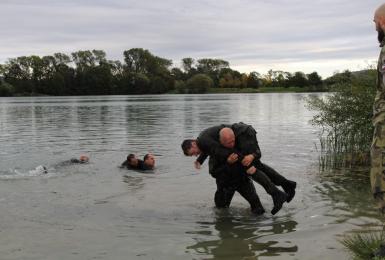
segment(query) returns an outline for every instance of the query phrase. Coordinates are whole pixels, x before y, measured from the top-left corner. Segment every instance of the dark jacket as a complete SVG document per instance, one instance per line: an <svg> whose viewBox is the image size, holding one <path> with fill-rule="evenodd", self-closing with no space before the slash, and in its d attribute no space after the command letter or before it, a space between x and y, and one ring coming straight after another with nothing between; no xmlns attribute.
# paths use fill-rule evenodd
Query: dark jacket
<svg viewBox="0 0 385 260"><path fill-rule="evenodd" d="M219 133L222 128L226 127L230 127L230 125L226 125L222 124L223 125L214 126L206 129L202 131L199 135L197 139L197 144L201 152L200 156L197 159L198 162L202 164L206 159L209 156L214 156L220 159L227 158L231 153L231 151L222 146L219 141Z"/></svg>
<svg viewBox="0 0 385 260"><path fill-rule="evenodd" d="M232 130L234 131L236 143L235 141L235 149L240 153L243 155L253 154L255 158L259 160L261 157L261 153L256 136L257 133L254 128L250 125L245 124L243 122L237 123L236 123L231 126Z"/></svg>
<svg viewBox="0 0 385 260"><path fill-rule="evenodd" d="M209 171L210 175L216 179L217 183L218 184L224 186L236 186L246 181L249 181L248 177L245 173L243 168L241 165L237 163L229 165L226 161L222 161L210 156L209 163Z"/></svg>
<svg viewBox="0 0 385 260"><path fill-rule="evenodd" d="M145 165L143 160L139 160L138 158L138 164L135 166L129 165L127 161L127 160L122 163L121 166L122 168L125 167L129 169L147 170L151 169L149 168Z"/></svg>
<svg viewBox="0 0 385 260"><path fill-rule="evenodd" d="M261 157L261 153L256 137L256 132L254 128L250 125L245 124L241 122L230 125L224 125L224 124L208 128L201 132L197 139L197 144L200 149L202 153L200 155L196 160L202 165L208 156L212 157L213 156L219 161L223 160L223 159L228 157L232 153L237 153L241 160L244 155L253 154L256 160L260 161L259 160ZM229 149L222 146L219 141L219 134L220 130L225 127L230 127L234 131L235 137L235 149Z"/></svg>

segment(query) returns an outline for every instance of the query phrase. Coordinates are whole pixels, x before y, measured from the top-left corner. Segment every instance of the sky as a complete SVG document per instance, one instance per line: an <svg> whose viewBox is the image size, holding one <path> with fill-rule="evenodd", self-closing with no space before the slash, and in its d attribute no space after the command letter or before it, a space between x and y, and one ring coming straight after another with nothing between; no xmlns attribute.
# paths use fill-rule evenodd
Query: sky
<svg viewBox="0 0 385 260"><path fill-rule="evenodd" d="M264 74L270 69L292 72L301 71L308 73L316 71L325 78L336 72L348 69L353 71L364 69L375 64L380 50L373 20L373 14L376 8L385 2L374 0L269 0L223 0L219 1L207 0L164 0L160 1L150 0L133 1L128 0L0 0L0 63L4 63L10 58L33 55L45 56L58 52L69 54L73 51L99 49L106 51L108 60L123 60L123 51L133 48L146 48L153 54L173 61L173 66L179 67L181 58L190 57L196 60L203 58L217 58L229 61L231 68L246 73L254 71Z"/></svg>

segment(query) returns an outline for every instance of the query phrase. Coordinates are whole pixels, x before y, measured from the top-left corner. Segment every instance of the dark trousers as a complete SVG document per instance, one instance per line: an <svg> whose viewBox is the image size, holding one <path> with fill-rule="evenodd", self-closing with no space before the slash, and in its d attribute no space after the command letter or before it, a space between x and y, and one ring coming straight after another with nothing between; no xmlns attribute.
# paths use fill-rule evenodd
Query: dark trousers
<svg viewBox="0 0 385 260"><path fill-rule="evenodd" d="M235 192L236 191L245 199L249 202L251 209L262 208L262 205L251 180L250 179L246 179L240 183L234 184L226 184L221 182L217 179L217 190L215 194L215 199L214 197L216 207L221 208L225 208L229 207Z"/></svg>
<svg viewBox="0 0 385 260"><path fill-rule="evenodd" d="M256 165L257 170L255 174L251 175L251 177L254 181L258 183L265 189L268 194L272 194L278 190L279 189L275 186L281 186L285 184L288 180L268 165L261 163L260 163Z"/></svg>

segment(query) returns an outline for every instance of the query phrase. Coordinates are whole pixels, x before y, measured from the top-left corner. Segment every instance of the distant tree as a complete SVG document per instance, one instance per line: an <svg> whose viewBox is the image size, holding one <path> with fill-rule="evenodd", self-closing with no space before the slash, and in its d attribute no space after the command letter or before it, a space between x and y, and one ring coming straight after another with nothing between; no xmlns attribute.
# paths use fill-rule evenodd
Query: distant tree
<svg viewBox="0 0 385 260"><path fill-rule="evenodd" d="M187 80L186 85L186 87L188 91L188 93L206 93L210 87L211 88L213 85L213 80L208 76L204 74L198 74Z"/></svg>
<svg viewBox="0 0 385 260"><path fill-rule="evenodd" d="M348 83L352 82L353 78L352 73L348 70L343 71L345 72L339 73L337 72L332 76L324 80L325 84L330 85L328 86L338 84Z"/></svg>
<svg viewBox="0 0 385 260"><path fill-rule="evenodd" d="M9 59L5 66L4 72L4 80L12 85L15 89L15 93L30 94L34 92L34 87L32 79L31 59L25 56L21 56L13 59Z"/></svg>
<svg viewBox="0 0 385 260"><path fill-rule="evenodd" d="M100 65L104 63L107 63L106 55L105 51L101 50L92 50L92 53L94 57L95 62L99 64Z"/></svg>
<svg viewBox="0 0 385 260"><path fill-rule="evenodd" d="M200 59L196 62L198 63L197 68L199 72L209 74L213 72L218 72L225 68L229 68L229 62L219 59L210 59L206 58L204 59Z"/></svg>
<svg viewBox="0 0 385 260"><path fill-rule="evenodd" d="M250 72L247 79L247 87L252 88L258 88L260 87L262 83L260 77L261 79L261 75L257 72Z"/></svg>
<svg viewBox="0 0 385 260"><path fill-rule="evenodd" d="M220 74L223 74L222 70L230 69L229 66L229 62L219 59L212 59L206 58L204 59L199 59L197 62L197 73L205 74L209 76L213 81L214 82L214 86L219 86Z"/></svg>
<svg viewBox="0 0 385 260"><path fill-rule="evenodd" d="M247 74L243 73L242 75L241 73L241 77L240 79L241 83L240 87L243 88L247 88L248 86L248 78Z"/></svg>
<svg viewBox="0 0 385 260"><path fill-rule="evenodd" d="M172 68L171 71L171 76L176 80L185 80L185 75L181 69L174 67L176 68Z"/></svg>
<svg viewBox="0 0 385 260"><path fill-rule="evenodd" d="M267 73L262 80L263 80L265 88L266 87L288 87L289 85L290 73L278 70L276 71L270 69Z"/></svg>
<svg viewBox="0 0 385 260"><path fill-rule="evenodd" d="M194 67L194 61L195 63L194 59L187 57L188 58L183 58L182 60L182 64L181 64L183 71L187 74L189 74Z"/></svg>
<svg viewBox="0 0 385 260"><path fill-rule="evenodd" d="M106 53L102 50L79 50L68 55L63 53L57 53L41 57L35 55L18 57L9 60L4 64L0 64L0 80L8 84L7 89L11 86L12 93L20 95L45 94L49 95L128 94L163 93L175 90L179 92L199 93L207 91L207 87L222 87L243 88L247 87L256 88L263 86L298 86L303 87L312 84L319 84L323 81L316 72L306 75L301 72L297 72L293 75L287 72L270 70L263 78L259 73L242 74L238 71L230 68L229 62L221 59L202 58L196 61L189 57L182 59L181 68L171 68L172 61L152 54L149 50L138 48L134 48L124 51L124 62L107 60ZM350 80L351 74L348 70L325 80L326 84L333 84ZM202 82L202 87L195 83ZM3 94L7 91L3 86ZM325 85L321 84L321 89Z"/></svg>
<svg viewBox="0 0 385 260"><path fill-rule="evenodd" d="M182 94L188 93L187 92L186 85L184 81L178 80L176 80L174 86L175 89L177 93Z"/></svg>
<svg viewBox="0 0 385 260"><path fill-rule="evenodd" d="M131 75L130 82L131 88L129 91L130 94L143 94L150 93L151 85L150 79L145 75L140 73L132 73Z"/></svg>
<svg viewBox="0 0 385 260"><path fill-rule="evenodd" d="M219 86L223 88L240 88L242 84L242 83L241 79L236 76L238 75L233 75L236 73L226 72L219 80Z"/></svg>
<svg viewBox="0 0 385 260"><path fill-rule="evenodd" d="M95 66L96 58L93 54L92 51L87 50L85 51L80 51L74 52L71 54L73 59L73 61L76 65L77 70L79 71L83 71L90 67L94 67Z"/></svg>
<svg viewBox="0 0 385 260"><path fill-rule="evenodd" d="M311 86L318 86L322 85L322 80L321 76L319 76L317 72L313 72L307 75L308 80L308 84Z"/></svg>
<svg viewBox="0 0 385 260"><path fill-rule="evenodd" d="M151 80L151 84L150 91L149 93L158 94L166 93L168 90L169 89L168 82L165 81L162 77L158 76L154 76Z"/></svg>
<svg viewBox="0 0 385 260"><path fill-rule="evenodd" d="M145 75L161 75L168 72L168 67L172 66L172 61L158 57L153 55L147 50L140 48L135 48L128 50L124 51L124 59L126 64L126 68L128 72L137 73L141 73Z"/></svg>
<svg viewBox="0 0 385 260"><path fill-rule="evenodd" d="M302 88L308 85L308 82L306 76L303 72L297 71L299 72L295 72L289 80L289 85L295 87L300 87Z"/></svg>
<svg viewBox="0 0 385 260"><path fill-rule="evenodd" d="M54 65L56 66L63 65L67 65L71 62L71 58L67 55L63 53L55 53L53 56L55 60L55 61Z"/></svg>
<svg viewBox="0 0 385 260"><path fill-rule="evenodd" d="M14 87L8 83L4 82L1 82L0 80L0 96L2 97L13 96L13 95L15 91Z"/></svg>

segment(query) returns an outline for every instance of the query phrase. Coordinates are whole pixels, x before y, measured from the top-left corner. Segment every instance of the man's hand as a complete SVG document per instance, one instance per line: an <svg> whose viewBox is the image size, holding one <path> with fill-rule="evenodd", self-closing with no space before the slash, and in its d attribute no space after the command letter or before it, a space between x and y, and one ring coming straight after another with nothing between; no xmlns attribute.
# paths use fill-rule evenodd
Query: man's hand
<svg viewBox="0 0 385 260"><path fill-rule="evenodd" d="M249 166L255 158L254 155L250 154L245 156L244 157L242 161L242 165L245 166Z"/></svg>
<svg viewBox="0 0 385 260"><path fill-rule="evenodd" d="M249 169L248 168L246 172L248 173L246 174L252 175L256 173L256 168L253 166L251 167Z"/></svg>
<svg viewBox="0 0 385 260"><path fill-rule="evenodd" d="M231 153L227 159L227 163L231 164L235 163L238 159L238 155L236 153L232 153L232 155Z"/></svg>
<svg viewBox="0 0 385 260"><path fill-rule="evenodd" d="M198 161L194 161L194 166L196 170L197 168L197 170L201 169L201 165Z"/></svg>

